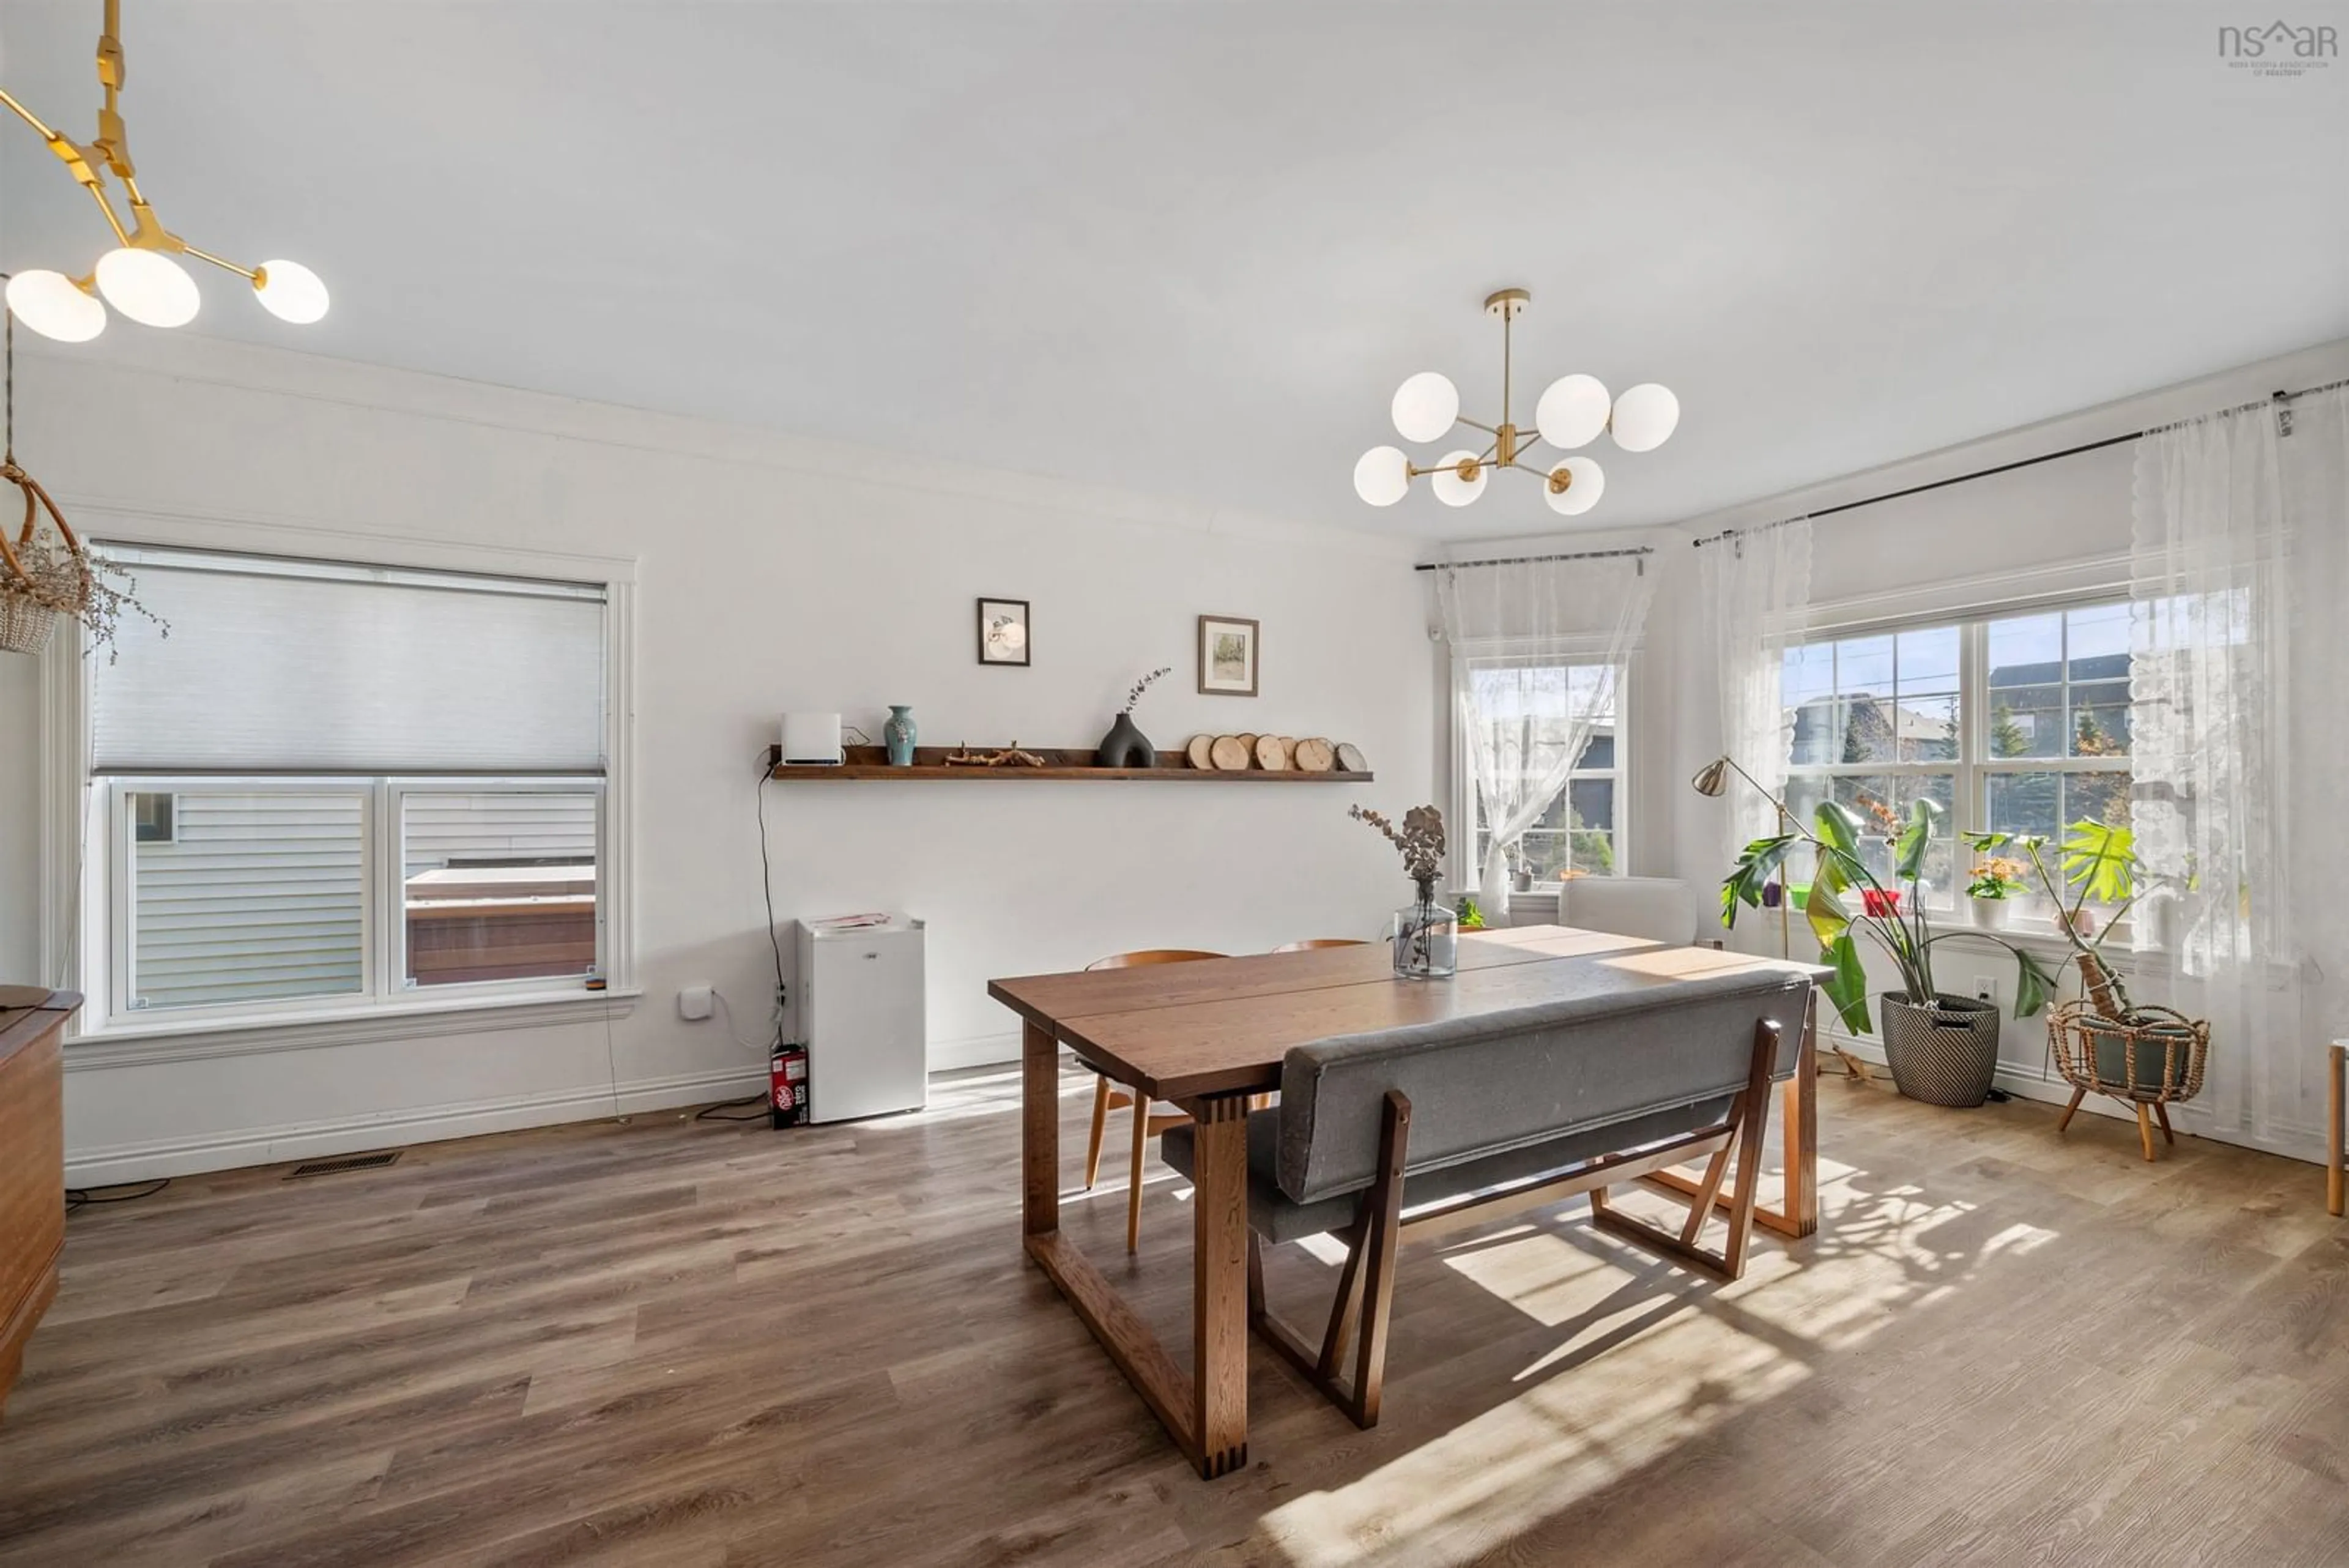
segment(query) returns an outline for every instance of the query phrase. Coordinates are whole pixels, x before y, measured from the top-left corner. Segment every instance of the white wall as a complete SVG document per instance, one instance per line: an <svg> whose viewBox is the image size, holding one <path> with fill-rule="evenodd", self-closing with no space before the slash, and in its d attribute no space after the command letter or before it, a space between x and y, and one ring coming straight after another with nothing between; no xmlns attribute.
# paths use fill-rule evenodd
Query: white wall
<svg viewBox="0 0 2349 1568"><path fill-rule="evenodd" d="M19 454L91 535L493 568L501 552L636 559L635 903L641 1001L602 1016L490 1032L394 1031L368 1043L218 1053L188 1042L68 1054L68 1161L84 1182L194 1170L609 1112L676 1104L754 1089L763 1065L715 1023L678 1022L674 992L712 981L732 1001L740 1038L761 1040L773 971L760 897L754 760L784 708L838 708L876 736L886 702L911 702L925 742L1090 746L1139 672L1173 664L1137 714L1162 746L1203 729L1327 734L1359 743L1381 776L1372 786L781 784L766 787L780 917L895 907L928 919L932 1064L1001 1059L1015 1048L1010 1016L983 995L988 976L1068 968L1124 947L1184 945L1246 952L1299 937L1369 934L1398 897L1392 855L1344 813L1356 797L1392 809L1424 798L1433 770L1422 603L1406 550L1362 535L922 461L916 428L900 452L871 452L128 327L82 349L26 352L19 367ZM34 748L42 700L32 660L0 662L0 975L30 977L41 949ZM1250 701L1193 694L1193 618L1208 611L1262 620L1262 697ZM1020 671L975 664L974 599L983 594L1033 600L1034 667Z"/></svg>

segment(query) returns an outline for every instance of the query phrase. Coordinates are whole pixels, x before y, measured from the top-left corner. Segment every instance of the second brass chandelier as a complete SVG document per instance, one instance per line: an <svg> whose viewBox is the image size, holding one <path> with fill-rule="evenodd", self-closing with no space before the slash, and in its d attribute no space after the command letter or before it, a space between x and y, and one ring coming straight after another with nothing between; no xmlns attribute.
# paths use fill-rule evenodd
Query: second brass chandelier
<svg viewBox="0 0 2349 1568"><path fill-rule="evenodd" d="M1590 457L1532 458L1531 448L1541 442L1571 453L1608 431L1621 451L1643 452L1660 446L1676 429L1680 410L1675 395L1659 383L1641 383L1611 399L1607 388L1592 376L1573 373L1550 383L1537 401L1533 431L1512 423L1510 328L1530 302L1529 290L1507 287L1489 296L1483 307L1504 323L1504 362L1500 422L1487 425L1461 416L1459 392L1441 372L1424 371L1408 378L1394 395L1390 411L1397 433L1414 442L1435 442L1459 425L1481 431L1493 438L1481 453L1464 448L1446 452L1432 465L1421 466L1395 445L1375 446L1357 462L1353 478L1359 498L1374 506L1392 505L1407 494L1413 480L1428 475L1435 498L1450 506L1465 506L1482 495L1489 472L1511 468L1536 475L1550 509L1568 517L1587 513L1601 498L1606 476Z"/></svg>

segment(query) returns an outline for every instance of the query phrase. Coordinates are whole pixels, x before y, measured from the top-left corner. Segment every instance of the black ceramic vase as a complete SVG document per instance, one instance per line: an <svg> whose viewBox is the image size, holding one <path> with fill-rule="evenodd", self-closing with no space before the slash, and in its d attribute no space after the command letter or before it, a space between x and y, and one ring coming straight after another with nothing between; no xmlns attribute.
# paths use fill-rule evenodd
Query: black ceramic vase
<svg viewBox="0 0 2349 1568"><path fill-rule="evenodd" d="M1156 766L1156 753L1152 743L1134 724L1129 713L1121 712L1101 742L1096 754L1096 764L1109 768L1150 768Z"/></svg>

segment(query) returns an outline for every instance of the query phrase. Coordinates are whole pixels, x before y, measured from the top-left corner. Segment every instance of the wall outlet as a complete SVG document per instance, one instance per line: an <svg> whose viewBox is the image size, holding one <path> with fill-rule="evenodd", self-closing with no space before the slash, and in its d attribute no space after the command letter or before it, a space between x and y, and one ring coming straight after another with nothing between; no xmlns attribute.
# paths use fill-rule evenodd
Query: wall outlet
<svg viewBox="0 0 2349 1568"><path fill-rule="evenodd" d="M687 1021L701 1021L710 1018L714 1011L713 989L710 985L703 984L681 988L678 994L678 1004L680 1016Z"/></svg>
<svg viewBox="0 0 2349 1568"><path fill-rule="evenodd" d="M1974 980L1973 994L1976 1000L1995 1003L1999 1001L1998 981L1992 975L1977 975Z"/></svg>

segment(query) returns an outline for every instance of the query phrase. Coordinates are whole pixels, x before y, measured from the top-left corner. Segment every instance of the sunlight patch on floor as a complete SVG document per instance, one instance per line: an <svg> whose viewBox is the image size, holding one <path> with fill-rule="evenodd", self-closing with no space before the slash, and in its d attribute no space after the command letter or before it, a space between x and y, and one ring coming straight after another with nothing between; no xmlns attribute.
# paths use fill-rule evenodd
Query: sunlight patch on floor
<svg viewBox="0 0 2349 1568"><path fill-rule="evenodd" d="M2057 1238L2047 1228L1994 1219L1975 1203L1930 1199L1914 1185L1861 1192L1848 1169L1823 1193L1832 1219L1802 1257L1761 1241L1741 1282L1716 1289L1657 1279L1646 1256L1627 1248L1619 1259L1546 1223L1523 1224L1445 1251L1442 1263L1557 1335L1507 1376L1523 1391L1340 1488L1299 1497L1264 1518L1261 1536L1299 1568L1396 1561L1437 1565L1473 1561L1584 1498L1808 1379L1819 1359L1844 1355L1909 1312L1961 1291L1992 1262L2033 1254ZM1442 1397L1441 1391L1406 1383L1389 1391L1390 1416L1413 1397ZM1643 1192L1629 1203L1663 1220L1677 1205Z"/></svg>
<svg viewBox="0 0 2349 1568"><path fill-rule="evenodd" d="M1297 1568L1339 1568L1401 1551L1415 1567L1480 1560L1497 1542L1530 1531L1578 1497L1586 1496L1729 1420L1748 1406L1777 1397L1811 1375L1801 1361L1694 1309L1643 1337L1636 1353L1617 1346L1605 1356L1549 1378L1343 1487L1301 1497L1265 1516L1263 1528ZM1390 1392L1390 1403L1413 1397L1409 1386Z"/></svg>
<svg viewBox="0 0 2349 1568"><path fill-rule="evenodd" d="M1515 1238L1496 1243L1489 1239L1474 1247L1455 1251L1442 1261L1447 1266L1546 1326L1556 1327L1588 1309L1597 1276L1606 1274L1620 1280L1619 1272L1555 1233L1525 1225ZM1632 1303L1635 1308L1652 1303L1640 1300Z"/></svg>

